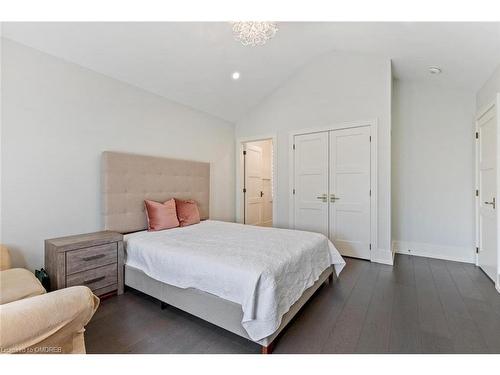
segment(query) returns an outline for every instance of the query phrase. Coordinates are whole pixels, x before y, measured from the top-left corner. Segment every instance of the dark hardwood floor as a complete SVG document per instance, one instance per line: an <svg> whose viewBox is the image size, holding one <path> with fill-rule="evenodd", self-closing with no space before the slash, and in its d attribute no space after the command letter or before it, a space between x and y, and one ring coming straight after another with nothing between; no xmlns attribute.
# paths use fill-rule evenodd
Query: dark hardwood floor
<svg viewBox="0 0 500 375"><path fill-rule="evenodd" d="M397 255L394 267L347 258L347 266L333 284L323 286L301 311L283 333L276 343L274 353L500 353L500 296L484 273L473 265L425 258ZM86 330L87 353L260 353L260 346L172 307L162 310L157 300L136 291L127 291L124 295L104 300Z"/></svg>

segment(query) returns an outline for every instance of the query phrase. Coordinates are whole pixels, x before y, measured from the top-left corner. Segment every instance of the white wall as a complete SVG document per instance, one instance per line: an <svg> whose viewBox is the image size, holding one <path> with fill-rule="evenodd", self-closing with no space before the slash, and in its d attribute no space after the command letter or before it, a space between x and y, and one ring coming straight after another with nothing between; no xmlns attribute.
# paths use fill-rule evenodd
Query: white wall
<svg viewBox="0 0 500 375"><path fill-rule="evenodd" d="M495 100L496 93L500 93L500 64L496 69L490 77L476 94L476 107L478 111L483 107Z"/></svg>
<svg viewBox="0 0 500 375"><path fill-rule="evenodd" d="M393 96L392 158L392 197L393 205L392 230L395 249L399 252L432 257L463 261L473 263L475 259L474 230L474 191L475 187L474 168L474 96L472 92L450 90L423 84L395 81Z"/></svg>
<svg viewBox="0 0 500 375"><path fill-rule="evenodd" d="M378 119L379 140L378 161L378 184L379 220L378 237L380 254L386 261L390 259L391 228L390 189L390 163L391 81L391 68L389 60L371 56L330 53L304 67L240 121L236 125L236 137L241 138L277 134L277 193L275 197L277 204L276 221L279 227L288 227L289 223L289 152L289 135L291 131L317 127L334 126L341 123L350 121Z"/></svg>
<svg viewBox="0 0 500 375"><path fill-rule="evenodd" d="M8 40L4 40L2 60L3 87L2 140L2 222L3 242L12 249L15 266L42 267L44 247L43 240L50 237L95 231L101 229L100 206L100 154L104 149L212 162L211 217L233 221L235 212L234 199L234 125L123 83Z"/></svg>

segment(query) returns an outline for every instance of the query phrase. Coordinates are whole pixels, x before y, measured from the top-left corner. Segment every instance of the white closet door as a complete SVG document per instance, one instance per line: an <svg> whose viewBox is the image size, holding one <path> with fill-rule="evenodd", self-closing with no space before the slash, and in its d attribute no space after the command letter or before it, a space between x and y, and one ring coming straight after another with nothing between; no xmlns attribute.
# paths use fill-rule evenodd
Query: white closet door
<svg viewBox="0 0 500 375"><path fill-rule="evenodd" d="M370 259L370 127L360 127L333 131L330 132L330 211L329 228L330 238L341 254L358 258Z"/></svg>
<svg viewBox="0 0 500 375"><path fill-rule="evenodd" d="M497 278L497 200L496 193L497 189L496 162L497 149L496 138L497 130L496 107L493 107L478 120L479 136L479 248L478 261L479 265L490 278L495 282Z"/></svg>
<svg viewBox="0 0 500 375"><path fill-rule="evenodd" d="M328 236L328 202L327 198L328 192L328 132L320 132L311 134L299 135L294 137L295 151L295 158L294 162L295 174L295 208L294 213L295 229L305 230L322 233Z"/></svg>
<svg viewBox="0 0 500 375"><path fill-rule="evenodd" d="M245 197L245 224L254 225L261 225L262 221L263 201L262 170L262 148L254 145L246 145L245 150L246 150L245 163L245 186L246 190Z"/></svg>

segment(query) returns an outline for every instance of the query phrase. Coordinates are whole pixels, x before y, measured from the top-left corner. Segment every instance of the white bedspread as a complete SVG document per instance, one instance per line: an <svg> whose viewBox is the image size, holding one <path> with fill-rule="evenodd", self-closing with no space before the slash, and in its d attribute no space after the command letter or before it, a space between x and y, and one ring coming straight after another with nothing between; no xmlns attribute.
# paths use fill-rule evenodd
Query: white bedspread
<svg viewBox="0 0 500 375"><path fill-rule="evenodd" d="M346 263L332 244L324 235L310 232L249 226L239 224L208 220L195 225L155 232L144 231L125 236L126 248L126 264L141 270L153 279L182 288L195 288L215 295L241 305L243 310L242 324L251 339L257 341L274 333L281 323L281 318L301 296L303 292L315 282L326 268L333 264L338 275Z"/></svg>

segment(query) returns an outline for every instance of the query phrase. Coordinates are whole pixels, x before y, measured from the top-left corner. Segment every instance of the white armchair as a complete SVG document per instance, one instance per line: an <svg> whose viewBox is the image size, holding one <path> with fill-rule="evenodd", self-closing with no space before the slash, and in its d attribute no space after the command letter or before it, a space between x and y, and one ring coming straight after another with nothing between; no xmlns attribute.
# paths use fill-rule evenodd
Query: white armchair
<svg viewBox="0 0 500 375"><path fill-rule="evenodd" d="M0 246L0 352L5 353L85 353L84 334L84 328L93 316L99 305L99 299L93 294L89 288L82 286L67 288L47 293L35 276L27 270L19 268L11 269L9 252L4 246Z"/></svg>

